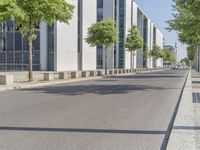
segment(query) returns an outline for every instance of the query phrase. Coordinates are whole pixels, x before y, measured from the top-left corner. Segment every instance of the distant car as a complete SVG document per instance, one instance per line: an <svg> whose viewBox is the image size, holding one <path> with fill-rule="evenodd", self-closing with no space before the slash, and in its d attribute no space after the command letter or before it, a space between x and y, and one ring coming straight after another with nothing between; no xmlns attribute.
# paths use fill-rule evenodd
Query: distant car
<svg viewBox="0 0 200 150"><path fill-rule="evenodd" d="M171 65L171 69L176 69L180 68L176 65L172 66Z"/></svg>

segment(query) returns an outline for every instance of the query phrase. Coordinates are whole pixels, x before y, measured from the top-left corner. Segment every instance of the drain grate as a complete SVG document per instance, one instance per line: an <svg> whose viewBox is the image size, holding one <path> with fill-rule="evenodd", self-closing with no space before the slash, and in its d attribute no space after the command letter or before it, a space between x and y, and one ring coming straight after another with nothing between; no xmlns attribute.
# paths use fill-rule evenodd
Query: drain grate
<svg viewBox="0 0 200 150"><path fill-rule="evenodd" d="M192 93L193 101L193 103L200 103L200 93Z"/></svg>

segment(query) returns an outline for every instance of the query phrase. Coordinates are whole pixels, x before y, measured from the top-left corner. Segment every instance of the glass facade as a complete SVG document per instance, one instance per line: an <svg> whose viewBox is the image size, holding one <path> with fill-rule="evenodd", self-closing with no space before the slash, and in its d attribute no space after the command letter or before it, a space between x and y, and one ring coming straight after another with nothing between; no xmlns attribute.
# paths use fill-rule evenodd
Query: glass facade
<svg viewBox="0 0 200 150"><path fill-rule="evenodd" d="M19 31L18 32L15 28L15 22L13 21L8 21L5 23L0 24L0 71L12 71L17 70L21 71L24 70L28 70L28 48L29 50L28 42L27 38L22 36ZM33 70L40 70L40 34L41 33L37 32L37 38L34 42L33 40Z"/></svg>
<svg viewBox="0 0 200 150"><path fill-rule="evenodd" d="M83 8L82 10L83 4L83 0L78 0L78 36L77 34L78 38L78 70L82 70L82 46L83 42L82 44L83 35L82 31L83 23L83 19L82 21L83 17L82 15L83 13Z"/></svg>
<svg viewBox="0 0 200 150"><path fill-rule="evenodd" d="M124 68L124 53L125 55L124 49L124 45L125 33L125 29L124 31L125 27L125 2L124 0L120 0L118 1L119 5L119 14L118 12L119 16L118 24L119 30L118 28L119 32L118 30L119 33L118 38L119 40L118 45L119 57L118 55L119 60L118 64L118 68Z"/></svg>
<svg viewBox="0 0 200 150"><path fill-rule="evenodd" d="M114 48L114 68L117 68L117 46L115 43ZM114 11L114 19L116 23L117 21L117 0L114 1L115 6Z"/></svg>
<svg viewBox="0 0 200 150"><path fill-rule="evenodd" d="M97 47L97 69L102 69L103 67L103 47L104 46L100 45L98 46ZM103 0L97 0L97 21L102 21L103 19Z"/></svg>
<svg viewBox="0 0 200 150"><path fill-rule="evenodd" d="M55 43L54 45L55 41L55 24L52 24L54 25L48 27L47 34L48 35L47 38L48 42L47 47L48 45L48 59L47 57L48 61L47 59L48 65L48 71L53 71L55 70L54 65L55 67L54 63L55 47Z"/></svg>
<svg viewBox="0 0 200 150"><path fill-rule="evenodd" d="M147 53L147 51L146 53L147 49L148 35L148 19L145 17L144 16L143 23L143 39L144 43L143 48L143 54ZM147 59L145 55L143 55L143 67L147 67Z"/></svg>

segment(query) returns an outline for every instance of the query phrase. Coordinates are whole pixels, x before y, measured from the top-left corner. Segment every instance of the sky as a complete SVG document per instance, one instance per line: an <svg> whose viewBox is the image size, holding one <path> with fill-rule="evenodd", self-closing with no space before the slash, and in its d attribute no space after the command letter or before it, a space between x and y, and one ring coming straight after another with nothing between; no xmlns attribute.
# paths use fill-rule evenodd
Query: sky
<svg viewBox="0 0 200 150"><path fill-rule="evenodd" d="M167 25L166 21L172 19L172 4L173 4L172 0L136 0L137 4L139 4L139 5L147 15L155 24L155 25L164 35L164 41L165 45L170 45L174 46L176 42L177 43L179 56L179 61L183 58L187 57L186 46L182 44L178 41L178 36L176 32L175 31L169 32L165 29L168 25Z"/></svg>

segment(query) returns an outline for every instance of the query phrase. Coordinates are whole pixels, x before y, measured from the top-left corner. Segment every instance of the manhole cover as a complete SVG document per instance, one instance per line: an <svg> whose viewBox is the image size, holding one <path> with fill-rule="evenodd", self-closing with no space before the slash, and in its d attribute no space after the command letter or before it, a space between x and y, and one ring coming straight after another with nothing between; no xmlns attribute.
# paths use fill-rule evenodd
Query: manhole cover
<svg viewBox="0 0 200 150"><path fill-rule="evenodd" d="M192 93L193 101L193 103L200 103L200 93Z"/></svg>

